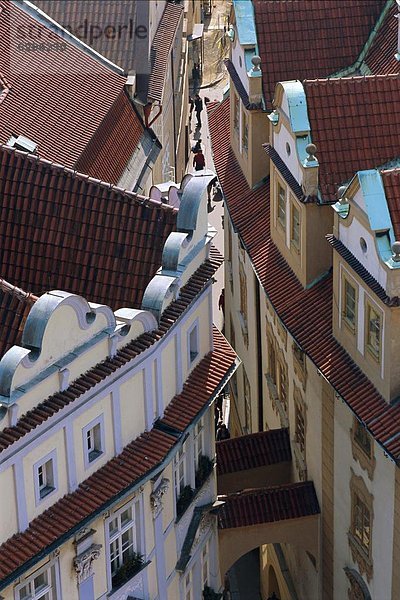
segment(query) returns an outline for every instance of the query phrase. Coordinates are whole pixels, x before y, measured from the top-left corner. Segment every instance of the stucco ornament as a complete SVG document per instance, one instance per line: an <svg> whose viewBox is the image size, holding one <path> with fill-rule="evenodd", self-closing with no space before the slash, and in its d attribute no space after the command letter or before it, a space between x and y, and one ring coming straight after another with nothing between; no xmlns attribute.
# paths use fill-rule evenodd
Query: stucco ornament
<svg viewBox="0 0 400 600"><path fill-rule="evenodd" d="M167 491L169 487L169 480L163 477L160 483L155 490L151 493L150 497L151 507L154 519L156 518L163 508L162 503L162 497Z"/></svg>
<svg viewBox="0 0 400 600"><path fill-rule="evenodd" d="M192 547L192 550L198 546L205 535L213 525L215 521L215 517L207 512L202 515L196 534Z"/></svg>
<svg viewBox="0 0 400 600"><path fill-rule="evenodd" d="M78 585L80 584L88 578L93 575L93 568L92 566L93 560L97 559L100 555L100 551L102 546L99 544L92 544L89 548L74 558L73 564L77 575L77 579Z"/></svg>

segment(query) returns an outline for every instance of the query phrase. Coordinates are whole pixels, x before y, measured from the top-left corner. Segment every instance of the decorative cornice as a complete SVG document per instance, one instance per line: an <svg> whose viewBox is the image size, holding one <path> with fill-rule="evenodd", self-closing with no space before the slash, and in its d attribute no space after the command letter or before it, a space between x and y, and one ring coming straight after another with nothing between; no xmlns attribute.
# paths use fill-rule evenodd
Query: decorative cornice
<svg viewBox="0 0 400 600"><path fill-rule="evenodd" d="M87 550L81 553L81 554L74 558L73 564L77 575L77 581L78 585L93 575L93 568L92 566L93 560L97 559L100 555L100 550L102 546L99 544L92 544Z"/></svg>

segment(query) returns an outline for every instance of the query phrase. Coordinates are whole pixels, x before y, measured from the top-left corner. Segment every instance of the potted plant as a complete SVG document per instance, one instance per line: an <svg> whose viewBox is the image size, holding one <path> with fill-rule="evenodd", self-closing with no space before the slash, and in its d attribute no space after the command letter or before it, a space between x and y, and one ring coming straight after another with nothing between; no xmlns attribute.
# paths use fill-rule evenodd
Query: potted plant
<svg viewBox="0 0 400 600"><path fill-rule="evenodd" d="M208 586L205 586L203 592L203 600L221 600L221 599L223 595L222 593L218 593Z"/></svg>
<svg viewBox="0 0 400 600"><path fill-rule="evenodd" d="M189 484L183 488L183 489L177 501L177 516L179 517L183 514L193 498L194 494L194 491Z"/></svg>
<svg viewBox="0 0 400 600"><path fill-rule="evenodd" d="M144 563L144 557L139 553L133 552L114 574L112 578L112 585L113 589L117 588L124 584L136 574L142 567Z"/></svg>
<svg viewBox="0 0 400 600"><path fill-rule="evenodd" d="M195 476L195 481L196 489L200 488L208 477L212 471L214 464L213 460L209 458L209 457L205 455L201 455L199 458L198 465Z"/></svg>

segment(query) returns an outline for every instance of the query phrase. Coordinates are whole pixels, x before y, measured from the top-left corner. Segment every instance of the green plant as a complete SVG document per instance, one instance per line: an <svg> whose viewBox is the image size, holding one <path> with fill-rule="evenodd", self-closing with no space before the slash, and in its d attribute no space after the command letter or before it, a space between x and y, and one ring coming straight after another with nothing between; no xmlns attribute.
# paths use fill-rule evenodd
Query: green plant
<svg viewBox="0 0 400 600"><path fill-rule="evenodd" d="M221 599L223 595L222 593L218 593L208 586L205 586L203 592L203 600L221 600Z"/></svg>
<svg viewBox="0 0 400 600"><path fill-rule="evenodd" d="M142 567L144 563L144 556L138 553L134 552L130 555L129 555L125 561L112 577L112 587L116 588L120 586L126 582L138 572Z"/></svg>
<svg viewBox="0 0 400 600"><path fill-rule="evenodd" d="M192 501L194 495L194 491L189 484L183 488L183 489L177 501L177 515L178 517L182 515L191 502Z"/></svg>
<svg viewBox="0 0 400 600"><path fill-rule="evenodd" d="M198 465L195 476L195 481L196 489L202 486L204 482L209 476L213 469L214 463L212 459L205 455L201 455L199 458Z"/></svg>

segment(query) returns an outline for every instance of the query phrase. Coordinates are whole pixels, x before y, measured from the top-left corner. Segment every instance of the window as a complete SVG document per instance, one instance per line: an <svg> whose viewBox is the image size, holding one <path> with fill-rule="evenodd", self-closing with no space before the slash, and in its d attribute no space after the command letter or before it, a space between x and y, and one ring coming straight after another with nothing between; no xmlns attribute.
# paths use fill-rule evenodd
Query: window
<svg viewBox="0 0 400 600"><path fill-rule="evenodd" d="M57 590L58 584L56 573L56 562L50 565L48 564L37 571L27 578L19 585L16 588L15 594L16 600L56 600L61 597L60 590Z"/></svg>
<svg viewBox="0 0 400 600"><path fill-rule="evenodd" d="M378 361L380 357L381 337L381 317L377 310L376 310L367 302L367 339L366 344L369 351Z"/></svg>
<svg viewBox="0 0 400 600"><path fill-rule="evenodd" d="M240 311L246 323L247 321L247 287L245 270L242 261L239 261L239 274L240 296Z"/></svg>
<svg viewBox="0 0 400 600"><path fill-rule="evenodd" d="M34 466L34 484L36 504L53 492L54 492L57 486L56 459L56 451L54 451L38 462Z"/></svg>
<svg viewBox="0 0 400 600"><path fill-rule="evenodd" d="M104 453L105 449L104 430L104 419L103 415L102 414L82 429L83 438L84 458L85 468L86 468Z"/></svg>
<svg viewBox="0 0 400 600"><path fill-rule="evenodd" d="M200 458L204 453L204 429L203 418L195 425L194 436L194 465L196 470L199 465Z"/></svg>
<svg viewBox="0 0 400 600"><path fill-rule="evenodd" d="M108 531L109 564L111 573L112 589L118 586L123 579L129 577L129 570L133 570L131 576L138 567L134 564L138 546L137 542L136 527L135 522L138 509L138 501L125 506L111 516L107 523Z"/></svg>
<svg viewBox="0 0 400 600"><path fill-rule="evenodd" d="M185 576L184 581L184 599L187 600L193 600L192 589L192 573L190 572Z"/></svg>
<svg viewBox="0 0 400 600"><path fill-rule="evenodd" d="M286 193L284 188L278 183L277 192L277 215L278 221L283 228L286 228Z"/></svg>
<svg viewBox="0 0 400 600"><path fill-rule="evenodd" d="M293 353L294 357L301 368L304 369L305 365L305 354L301 347L294 341L293 342Z"/></svg>
<svg viewBox="0 0 400 600"><path fill-rule="evenodd" d="M295 440L299 447L301 454L305 457L305 424L304 407L301 401L297 400L295 404Z"/></svg>
<svg viewBox="0 0 400 600"><path fill-rule="evenodd" d="M359 462L360 466L367 472L370 479L373 479L376 462L374 455L374 450L371 438L365 427L360 423L356 417L354 417L353 424L351 431L352 451L353 459Z"/></svg>
<svg viewBox="0 0 400 600"><path fill-rule="evenodd" d="M345 324L350 328L352 332L355 332L356 326L356 310L357 296L355 287L349 283L348 279L344 279L343 292L343 315Z"/></svg>
<svg viewBox="0 0 400 600"><path fill-rule="evenodd" d="M354 497L354 512L353 529L353 533L355 537L366 551L369 552L370 542L370 513L367 507L358 495L355 492Z"/></svg>
<svg viewBox="0 0 400 600"><path fill-rule="evenodd" d="M203 546L201 558L202 558L202 587L203 591L206 586L210 586L209 569L209 539Z"/></svg>
<svg viewBox="0 0 400 600"><path fill-rule="evenodd" d="M199 354L199 339L198 318L194 323L188 331L188 356L189 368L194 362Z"/></svg>
<svg viewBox="0 0 400 600"><path fill-rule="evenodd" d="M300 251L300 213L296 206L292 203L291 220L291 242L296 249Z"/></svg>
<svg viewBox="0 0 400 600"><path fill-rule="evenodd" d="M371 440L369 435L364 426L356 419L354 425L354 440L363 451L370 457L372 448L371 444Z"/></svg>
<svg viewBox="0 0 400 600"><path fill-rule="evenodd" d="M279 371L278 380L278 393L280 401L283 407L286 414L288 413L288 404L287 400L288 396L288 383L287 368L285 364L285 366L279 362L278 365L278 373Z"/></svg>
<svg viewBox="0 0 400 600"><path fill-rule="evenodd" d="M239 133L239 118L240 108L239 99L235 92L233 95L234 99L233 114L233 122L234 130Z"/></svg>
<svg viewBox="0 0 400 600"><path fill-rule="evenodd" d="M248 119L246 114L244 110L242 112L242 151L246 152L247 154L248 148Z"/></svg>
<svg viewBox="0 0 400 600"><path fill-rule="evenodd" d="M246 373L243 366L243 381L244 391L245 425L245 430L247 434L251 433L251 395L250 384Z"/></svg>
<svg viewBox="0 0 400 600"><path fill-rule="evenodd" d="M182 492L186 484L186 460L185 451L182 446L174 458L174 473L175 491L176 499L178 499Z"/></svg>
<svg viewBox="0 0 400 600"><path fill-rule="evenodd" d="M363 478L355 475L351 469L352 474L350 482L351 502L351 522L349 534L349 542L353 561L357 563L361 574L366 573L368 581L371 579L373 570L372 557L372 533L373 511L373 497L367 488Z"/></svg>
<svg viewBox="0 0 400 600"><path fill-rule="evenodd" d="M276 356L274 343L273 343L271 338L267 336L268 346L268 374L269 374L273 384L276 385Z"/></svg>

